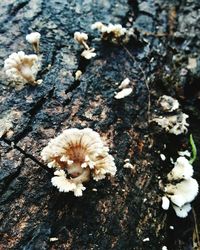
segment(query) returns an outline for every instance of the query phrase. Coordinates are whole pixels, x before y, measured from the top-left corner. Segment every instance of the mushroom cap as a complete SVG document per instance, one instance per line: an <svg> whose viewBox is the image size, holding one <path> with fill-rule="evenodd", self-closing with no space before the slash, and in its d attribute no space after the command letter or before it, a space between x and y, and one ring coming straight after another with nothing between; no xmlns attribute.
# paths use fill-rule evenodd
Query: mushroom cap
<svg viewBox="0 0 200 250"><path fill-rule="evenodd" d="M33 32L27 35L26 36L26 40L30 43L32 44L37 43L39 42L41 35L39 32Z"/></svg>

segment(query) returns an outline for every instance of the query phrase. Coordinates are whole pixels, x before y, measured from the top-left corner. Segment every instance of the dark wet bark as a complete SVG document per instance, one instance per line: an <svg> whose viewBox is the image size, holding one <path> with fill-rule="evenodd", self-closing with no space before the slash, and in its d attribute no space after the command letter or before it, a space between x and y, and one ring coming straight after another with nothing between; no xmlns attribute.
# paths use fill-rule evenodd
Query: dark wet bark
<svg viewBox="0 0 200 250"><path fill-rule="evenodd" d="M25 35L32 31L37 31L41 33L42 70L38 73L38 79L43 78L43 83L39 86L26 85L22 90L9 87L1 69L0 84L1 118L9 117L13 125L1 139L0 158L1 165L0 180L0 249L153 249L161 249L164 245L171 249L191 249L195 227L193 212L185 220L177 219L172 210L166 212L160 208L162 192L159 188L159 180L164 179L172 167L169 157L177 157L177 150L188 148L188 135L178 136L170 136L147 121L156 113L157 106L156 102L160 95L167 94L178 99L184 112L190 115L189 121L190 125L189 133L192 133L198 148L200 148L199 121L199 98L200 62L199 1L153 1L101 0L97 1L87 0L56 1L50 0L0 0L0 65L2 69L3 62L11 53L22 50L32 54L31 46L25 41ZM51 184L51 174L40 158L40 152L50 139L67 127L75 127L80 128L89 127L99 132L107 142L115 159L118 171L116 177L96 182L90 181L82 197L77 198L70 194L59 193ZM107 44L95 39L99 35L89 27L96 21L119 23L126 27L135 27L142 40L147 39L144 43L132 42L125 46L118 46ZM82 31L89 34L90 45L96 48L97 56L89 62L80 58L81 47L73 41L74 31ZM134 83L134 90L131 95L121 100L114 100L114 93L119 90L115 82L120 82L127 77ZM188 58L196 58L197 66L181 75L180 71L188 66ZM126 170L123 166L125 158L129 158L135 168ZM198 221L200 202L197 198L193 205ZM74 79L74 74L78 69L84 72L79 82ZM194 164L196 180L200 180L198 161ZM167 157L166 163L161 162L160 153L164 153ZM52 237L59 238L54 242L49 242ZM169 226L174 226L174 230L170 230ZM142 241L148 237L150 241Z"/></svg>

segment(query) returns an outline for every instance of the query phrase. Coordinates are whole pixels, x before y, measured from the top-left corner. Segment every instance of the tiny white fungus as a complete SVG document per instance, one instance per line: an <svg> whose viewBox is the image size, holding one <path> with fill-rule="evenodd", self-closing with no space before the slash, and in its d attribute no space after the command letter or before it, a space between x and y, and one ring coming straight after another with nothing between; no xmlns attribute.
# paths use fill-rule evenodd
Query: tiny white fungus
<svg viewBox="0 0 200 250"><path fill-rule="evenodd" d="M166 160L166 156L164 154L160 154L160 157L162 161L165 161Z"/></svg>
<svg viewBox="0 0 200 250"><path fill-rule="evenodd" d="M134 169L134 166L130 163L128 162L124 164L123 167L126 168Z"/></svg>
<svg viewBox="0 0 200 250"><path fill-rule="evenodd" d="M89 60L90 59L96 56L95 50L94 48L90 48L87 43L88 37L88 35L86 33L76 32L75 31L74 36L75 41L84 46L84 50L81 54L81 56Z"/></svg>
<svg viewBox="0 0 200 250"><path fill-rule="evenodd" d="M154 118L153 121L154 121L168 132L172 134L178 135L180 134L187 133L188 129L186 128L190 125L186 122L186 120L189 116L186 114L182 112L178 113L180 114L170 116L162 117L162 116Z"/></svg>
<svg viewBox="0 0 200 250"><path fill-rule="evenodd" d="M162 199L162 207L164 210L168 210L170 205L170 200L165 196L163 196Z"/></svg>
<svg viewBox="0 0 200 250"><path fill-rule="evenodd" d="M96 50L93 48L92 49L84 50L81 54L81 56L88 60L89 60L97 55L96 54L94 51Z"/></svg>
<svg viewBox="0 0 200 250"><path fill-rule="evenodd" d="M38 32L33 32L31 33L26 36L26 40L30 43L32 44L33 48L35 53L39 53L39 45L41 34Z"/></svg>
<svg viewBox="0 0 200 250"><path fill-rule="evenodd" d="M81 70L77 70L75 73L75 80L79 80L82 74L82 71Z"/></svg>
<svg viewBox="0 0 200 250"><path fill-rule="evenodd" d="M181 156L191 157L191 153L187 150L183 151L178 151L178 154Z"/></svg>
<svg viewBox="0 0 200 250"><path fill-rule="evenodd" d="M168 173L167 178L169 182L164 188L165 195L169 198L172 204L172 206L175 212L178 217L185 218L188 214L191 209L191 205L190 203L194 200L197 195L199 190L199 186L197 181L195 180L197 179L192 178L193 174L193 167L190 163L185 157L182 156L177 158L176 162L173 164L175 165L173 169Z"/></svg>
<svg viewBox="0 0 200 250"><path fill-rule="evenodd" d="M117 99L122 99L127 96L131 94L132 92L132 88L125 88L123 89L114 96L116 100Z"/></svg>
<svg viewBox="0 0 200 250"><path fill-rule="evenodd" d="M36 75L39 69L39 60L38 56L34 54L28 55L27 55L22 51L17 52L19 53L12 53L4 62L4 67L6 75L12 80L26 83L27 82L33 85L36 85L37 83L36 79Z"/></svg>
<svg viewBox="0 0 200 250"><path fill-rule="evenodd" d="M104 40L107 40L115 44L126 43L128 43L132 35L133 36L134 36L134 32L133 29L129 29L129 30L121 26L123 25L119 24L114 24L108 23L110 24L106 25L101 22L97 22L91 25L92 30L93 29L97 29L102 35L102 37L100 37Z"/></svg>
<svg viewBox="0 0 200 250"><path fill-rule="evenodd" d="M58 238L54 237L53 237L49 239L51 243L52 242L58 241Z"/></svg>
<svg viewBox="0 0 200 250"><path fill-rule="evenodd" d="M147 242L151 240L147 237L148 238L143 239L143 242Z"/></svg>
<svg viewBox="0 0 200 250"><path fill-rule="evenodd" d="M176 184L167 184L165 188L165 193L166 191L167 195L175 205L181 207L185 204L193 201L196 196L197 196L198 192L198 185L197 181L193 178L189 178L189 179L181 181L180 183Z"/></svg>
<svg viewBox="0 0 200 250"><path fill-rule="evenodd" d="M183 218L187 217L188 214L192 208L190 203L188 203L186 204L181 207L177 206L172 204L173 208L175 212L178 217Z"/></svg>
<svg viewBox="0 0 200 250"><path fill-rule="evenodd" d="M177 159L174 165L175 165L174 167L167 176L167 177L169 181L174 180L185 179L189 179L193 174L193 167L190 163L186 158L181 156L182 157L177 158Z"/></svg>
<svg viewBox="0 0 200 250"><path fill-rule="evenodd" d="M177 110L179 107L179 102L175 99L170 96L164 95L160 97L158 101L160 105L164 111L171 112Z"/></svg>
<svg viewBox="0 0 200 250"><path fill-rule="evenodd" d="M130 79L129 78L125 78L121 83L118 88L121 89L127 88L128 87L130 83Z"/></svg>

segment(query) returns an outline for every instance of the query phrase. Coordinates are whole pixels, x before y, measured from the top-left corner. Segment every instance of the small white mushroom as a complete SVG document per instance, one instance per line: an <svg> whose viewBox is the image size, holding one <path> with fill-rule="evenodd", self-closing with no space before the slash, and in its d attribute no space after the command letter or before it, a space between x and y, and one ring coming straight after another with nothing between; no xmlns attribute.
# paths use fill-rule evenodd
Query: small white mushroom
<svg viewBox="0 0 200 250"><path fill-rule="evenodd" d="M17 81L27 82L33 85L35 85L37 84L36 79L36 75L38 71L39 67L39 62L38 56L34 54L28 55L27 55L22 51L21 51L17 53L13 53L5 60L4 65L5 72L8 77L12 80Z"/></svg>
<svg viewBox="0 0 200 250"><path fill-rule="evenodd" d="M106 25L105 25L101 22L95 22L95 23L91 25L91 29L96 29L102 32L106 29Z"/></svg>
<svg viewBox="0 0 200 250"><path fill-rule="evenodd" d="M122 89L123 89L128 87L130 83L130 79L129 78L125 78L121 83L119 87L117 88Z"/></svg>
<svg viewBox="0 0 200 250"><path fill-rule="evenodd" d="M164 154L160 154L160 157L162 161L165 161L166 160L166 156Z"/></svg>
<svg viewBox="0 0 200 250"><path fill-rule="evenodd" d="M26 40L30 43L32 44L33 48L35 53L39 53L39 46L41 34L38 32L33 32L31 33L26 36Z"/></svg>
<svg viewBox="0 0 200 250"><path fill-rule="evenodd" d="M82 74L82 71L81 70L77 70L75 73L75 80L79 80Z"/></svg>
<svg viewBox="0 0 200 250"><path fill-rule="evenodd" d="M81 56L88 60L89 60L97 55L96 54L94 51L95 50L93 47L92 49L84 50L81 54Z"/></svg>
<svg viewBox="0 0 200 250"><path fill-rule="evenodd" d="M74 40L78 42L78 43L83 45L86 50L89 50L90 49L86 42L88 39L88 35L87 34L82 32L83 33L79 32L75 32L74 35Z"/></svg>
<svg viewBox="0 0 200 250"><path fill-rule="evenodd" d="M162 207L164 210L168 210L170 205L170 200L165 196L163 196L162 199Z"/></svg>
<svg viewBox="0 0 200 250"><path fill-rule="evenodd" d="M133 89L131 88L125 88L123 89L114 96L115 99L121 99L131 94Z"/></svg>
<svg viewBox="0 0 200 250"><path fill-rule="evenodd" d="M143 239L143 242L147 242L151 240L147 237L148 238Z"/></svg>
<svg viewBox="0 0 200 250"><path fill-rule="evenodd" d="M51 243L52 242L58 241L58 238L56 237L52 237L49 239Z"/></svg>

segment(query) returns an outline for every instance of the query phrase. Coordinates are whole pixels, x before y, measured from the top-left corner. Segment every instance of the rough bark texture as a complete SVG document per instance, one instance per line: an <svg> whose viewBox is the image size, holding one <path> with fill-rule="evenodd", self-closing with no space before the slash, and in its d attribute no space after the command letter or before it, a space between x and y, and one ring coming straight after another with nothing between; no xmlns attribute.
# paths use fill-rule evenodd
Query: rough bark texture
<svg viewBox="0 0 200 250"><path fill-rule="evenodd" d="M68 1L58 0L0 0L0 64L1 68L0 85L0 98L1 102L0 113L2 126L8 124L7 131L1 139L0 158L1 165L0 180L0 249L124 249L161 249L166 246L170 249L191 249L196 240L200 203L199 197L193 204L193 210L186 219L177 219L172 209L167 212L161 209L161 200L162 192L159 188L159 179L163 180L172 167L170 157L176 158L178 150L189 149L188 136L192 133L198 148L200 148L199 123L200 118L199 105L199 97L200 61L198 57L200 49L200 22L199 1L178 1L150 0L144 1L128 0L72 0ZM96 182L90 181L82 197L77 198L70 194L59 193L57 189L53 188L50 181L52 174L40 159L40 152L49 140L60 133L65 127L75 127L80 128L89 127L99 132L108 144L115 159L118 171L116 177ZM2 69L4 60L13 52L22 50L32 54L31 46L25 41L25 35L32 31L39 31L41 35L42 68L38 75L44 82L39 86L26 85L21 91L8 86ZM180 101L182 110L190 115L189 121L190 127L188 135L176 136L169 135L153 124L148 123L148 119L156 114L158 97L164 94L171 95ZM89 27L96 21L119 23L126 27L136 27L141 38L149 42L139 43L131 43L126 46L116 46L94 39L99 35ZM81 59L81 47L72 40L75 30L89 33L90 45L96 48L97 57L89 61ZM116 83L127 77L134 83L134 90L131 95L121 100L114 100L114 94L118 89ZM179 73L188 65L188 58L196 58L197 65L183 75ZM129 158L135 168L126 170L123 166L125 158ZM74 80L74 74L79 69L84 73L79 81ZM200 180L198 160L194 165L196 179ZM160 152L167 156L165 163L160 160ZM150 98L150 114L148 114L148 106L149 94ZM52 237L59 238L54 242L49 242ZM169 225L174 226L174 230L170 230ZM147 237L150 241L142 241Z"/></svg>

